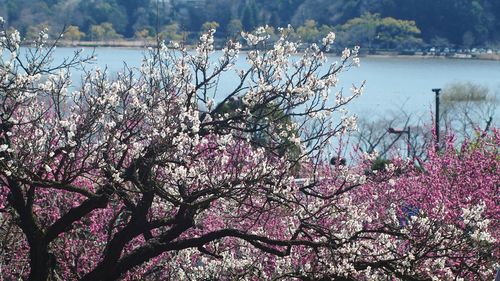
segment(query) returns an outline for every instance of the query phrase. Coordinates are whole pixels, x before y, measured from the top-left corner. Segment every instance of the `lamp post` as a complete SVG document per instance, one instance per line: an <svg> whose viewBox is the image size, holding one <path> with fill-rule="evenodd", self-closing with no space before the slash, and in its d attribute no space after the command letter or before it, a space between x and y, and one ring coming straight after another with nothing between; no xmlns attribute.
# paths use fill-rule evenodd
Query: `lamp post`
<svg viewBox="0 0 500 281"><path fill-rule="evenodd" d="M408 158L411 158L411 150L410 139L411 133L409 125L406 130L401 130L395 129L391 127L388 128L387 132L391 134L396 134L400 135L403 134L407 134L408 139L407 142L407 148Z"/></svg>
<svg viewBox="0 0 500 281"><path fill-rule="evenodd" d="M435 126L436 144L436 149L440 148L439 147L439 105L440 104L439 97L441 90L440 88L435 88L431 90L435 93Z"/></svg>

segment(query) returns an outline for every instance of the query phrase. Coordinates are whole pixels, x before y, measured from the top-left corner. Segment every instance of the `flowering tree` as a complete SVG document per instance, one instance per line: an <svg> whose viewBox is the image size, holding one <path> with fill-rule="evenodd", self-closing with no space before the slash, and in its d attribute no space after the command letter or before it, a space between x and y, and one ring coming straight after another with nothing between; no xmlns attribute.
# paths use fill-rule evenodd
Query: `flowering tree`
<svg viewBox="0 0 500 281"><path fill-rule="evenodd" d="M202 36L194 55L181 48L171 52L163 45L145 60L140 70L122 74L114 81L107 80L105 72L97 71L87 76L78 91L70 92L71 83L68 69L78 62L76 58L61 66L52 68L46 62L50 54L40 44L26 63L18 55L19 33L4 34L2 45L11 57L2 63L2 187L8 194L7 203L26 239L25 248L29 249L29 271L31 280L45 280L49 275L76 276L91 280L115 278L165 252L193 248L215 255L206 245L229 236L245 241L264 251L281 254L274 246L315 243L290 235L282 229L274 235L256 231L268 224L259 222L262 215L271 212L291 212L290 206L274 198L293 183L292 173L302 160L319 162L322 150L333 135L350 129L351 118L346 117L336 124L330 115L362 90L357 88L347 99L339 92L337 104L327 106L328 92L337 82L337 75L355 54L347 49L339 64L334 64L322 74L316 70L327 61L322 51L332 43L333 37L326 38L322 47L311 46L303 57L292 64L288 58L296 52L296 45L281 38L270 51L262 52L255 50L248 53L249 68L238 73L240 81L232 91L221 97L216 90L218 78L233 65L241 45L229 42L218 62L209 62L213 50L213 30ZM244 104L232 113L220 113L223 106L239 96ZM262 31L246 35L249 45L256 46L266 39ZM292 155L282 148L294 143L300 151ZM77 254L73 250L81 243L91 243ZM75 260L74 265L60 265L60 260ZM279 223L271 228L279 231ZM297 122L283 122L292 118Z"/></svg>
<svg viewBox="0 0 500 281"><path fill-rule="evenodd" d="M161 45L147 56L139 69L119 74L117 79L108 79L106 73L98 70L88 73L77 90L71 91L70 68L80 66L79 54L56 67L49 65L51 49L43 49L44 34L25 61L19 54L19 34L3 32L1 39L3 55L0 67L0 215L1 247L0 268L6 279L26 278L30 280L199 279L278 279L282 278L360 280L386 279L390 276L415 280L452 275L491 277L492 258L482 251L496 245L489 231L498 227L482 219L497 215L494 203L474 199L461 205L469 211L454 210L454 220L444 221L430 212L418 199L423 193L412 193L411 183L421 175L403 163L382 173L368 172L369 159L364 159L358 167L326 165L329 140L354 129L356 119L343 110L344 105L361 94L362 85L346 96L341 90L331 100L328 95L338 82L338 74L359 62L357 48L345 50L338 62L329 65L324 52L334 40L334 34L327 35L322 46L312 45L297 57L297 45L286 41L287 29L268 51L258 50L268 40L263 28L243 36L251 49L247 54L248 67L236 70L235 85L230 92L220 93L218 79L233 67L240 49L240 43L228 42L219 59L214 61L213 30L202 36L195 51ZM498 161L482 143L477 143L479 153L483 153L485 166L478 173L493 174ZM498 187L498 179L491 176L484 188ZM408 206L419 209L411 217L403 210ZM455 257L468 250L475 250L474 255ZM469 236L479 242L464 243ZM391 193L397 183L401 192ZM409 178L400 175L409 170Z"/></svg>
<svg viewBox="0 0 500 281"><path fill-rule="evenodd" d="M431 146L427 152L427 159L416 164L412 162L408 164L403 164L397 160L385 167L381 174L389 173L395 175L391 179L375 184L371 183L358 190L364 192L356 198L373 201L371 210L376 212L371 216L376 217L382 213L377 208L386 208L388 217L382 220L396 230L397 235L398 243L392 243L391 255L407 258L406 262L409 267L405 269L421 279L458 280L490 280L498 267L498 238L499 229L498 218L500 211L498 200L500 178L498 172L500 161L498 157L498 149L500 142L500 136L497 129L490 135L484 135L474 141L465 140L458 149L453 138L449 137L441 151L435 151Z"/></svg>

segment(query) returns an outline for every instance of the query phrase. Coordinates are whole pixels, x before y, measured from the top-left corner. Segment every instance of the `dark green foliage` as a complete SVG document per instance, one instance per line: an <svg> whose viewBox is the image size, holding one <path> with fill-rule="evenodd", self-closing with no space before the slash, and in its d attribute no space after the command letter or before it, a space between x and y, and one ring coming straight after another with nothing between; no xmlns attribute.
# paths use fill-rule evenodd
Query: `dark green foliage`
<svg viewBox="0 0 500 281"><path fill-rule="evenodd" d="M285 131L283 127L291 125L292 121L290 116L285 114L281 108L272 103L267 103L265 104L259 104L249 110L252 112L253 120L250 120L247 130L254 131L252 141L260 146L268 146L273 147L280 156L287 154L292 159L300 155L300 147L289 139L291 136L278 140L271 137L276 132L280 132ZM228 120L234 118L238 118L238 110L246 110L247 108L241 98L234 98L220 104L213 110L212 115L228 115ZM292 135L297 136L298 132L294 131L293 130Z"/></svg>
<svg viewBox="0 0 500 281"><path fill-rule="evenodd" d="M347 45L354 43L370 48L374 47L380 49L402 49L420 45L421 41L420 37L421 31L416 25L414 21L400 20L390 17L381 18L380 14L372 14L367 12L360 17L355 18L340 26L338 29L340 44Z"/></svg>
<svg viewBox="0 0 500 281"><path fill-rule="evenodd" d="M220 27L216 36L222 37L233 36L233 32L226 29L231 21L239 20L246 31L265 24L277 27L292 24L297 27L302 25L308 20L314 20L318 26L340 27L353 19L362 17L365 13L380 14L381 19L392 18L396 20L414 21L421 32L420 38L426 43L431 44L439 42L469 48L475 46L494 45L500 43L500 1L496 0L272 0L179 0L173 1L153 0L4 0L0 2L0 16L4 17L8 25L18 28L24 35L31 26L47 23L52 27L53 32L59 32L63 25L77 25L83 33L90 34L90 26L109 22L124 38L132 38L136 32L146 29L155 29L162 30L163 26L174 23L179 24L181 31L196 35L204 22L217 21ZM388 43L385 47L394 48L399 42ZM389 36L396 36L392 30L384 32ZM413 47L418 46L418 42L409 42Z"/></svg>
<svg viewBox="0 0 500 281"><path fill-rule="evenodd" d="M391 160L382 158L377 158L372 162L371 167L372 171L384 171L386 170L386 166L391 163Z"/></svg>

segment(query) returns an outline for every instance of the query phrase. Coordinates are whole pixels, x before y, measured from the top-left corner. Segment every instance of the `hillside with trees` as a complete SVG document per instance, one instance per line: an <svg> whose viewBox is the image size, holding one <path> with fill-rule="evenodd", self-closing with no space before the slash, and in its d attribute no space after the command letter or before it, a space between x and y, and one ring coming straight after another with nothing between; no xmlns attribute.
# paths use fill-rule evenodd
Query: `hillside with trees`
<svg viewBox="0 0 500 281"><path fill-rule="evenodd" d="M471 48L476 47L494 47L499 44L500 36L497 31L500 27L500 2L492 0L438 0L385 0L381 1L363 0L334 1L330 0L278 0L274 1L254 0L149 0L145 1L133 0L69 0L1 0L0 5L0 14L10 26L17 28L26 39L37 35L37 31L45 27L50 27L53 33L60 32L64 26L72 26L73 34L72 40L109 40L118 38L137 39L153 37L160 33L167 40L196 39L206 22L216 22L218 26L216 37L225 38L238 34L241 30L252 30L258 26L267 25L274 27L292 25L296 28L303 27L302 34L308 40L316 40L331 30L343 33L342 39L349 44L359 43L377 48L401 48L426 46Z"/></svg>

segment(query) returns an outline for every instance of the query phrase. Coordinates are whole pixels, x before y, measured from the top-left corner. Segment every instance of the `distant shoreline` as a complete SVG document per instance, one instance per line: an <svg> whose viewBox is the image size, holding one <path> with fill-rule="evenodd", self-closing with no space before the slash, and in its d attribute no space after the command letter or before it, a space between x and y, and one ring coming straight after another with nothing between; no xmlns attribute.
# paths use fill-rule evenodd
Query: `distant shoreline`
<svg viewBox="0 0 500 281"><path fill-rule="evenodd" d="M131 48L144 48L156 46L156 40L121 40L99 41L72 41L62 40L58 42L58 47L108 47Z"/></svg>
<svg viewBox="0 0 500 281"><path fill-rule="evenodd" d="M447 54L445 55L441 54L417 52L413 54L405 54L398 51L377 51L375 54L361 53L360 57L379 58L410 58L433 59L454 59L477 60L483 60L500 61L500 53L493 53L489 54L487 53L467 54L463 53ZM58 47L100 47L123 48L139 49L144 48L152 47L156 46L156 40L121 40L99 41L69 41L63 40L59 42Z"/></svg>
<svg viewBox="0 0 500 281"><path fill-rule="evenodd" d="M466 54L460 53L443 55L429 54L425 54L417 52L414 54L402 54L397 51L392 51L390 52L382 52L374 54L362 54L361 57L380 58L408 58L431 59L446 59L469 60L483 60L496 61L500 61L500 54Z"/></svg>
<svg viewBox="0 0 500 281"><path fill-rule="evenodd" d="M441 59L464 60L481 60L496 61L500 61L500 54L481 54L470 56L452 56L454 55L449 56L427 55L418 54L412 55L404 55L395 53L397 54L364 54L360 57L377 58L407 58L430 59Z"/></svg>

